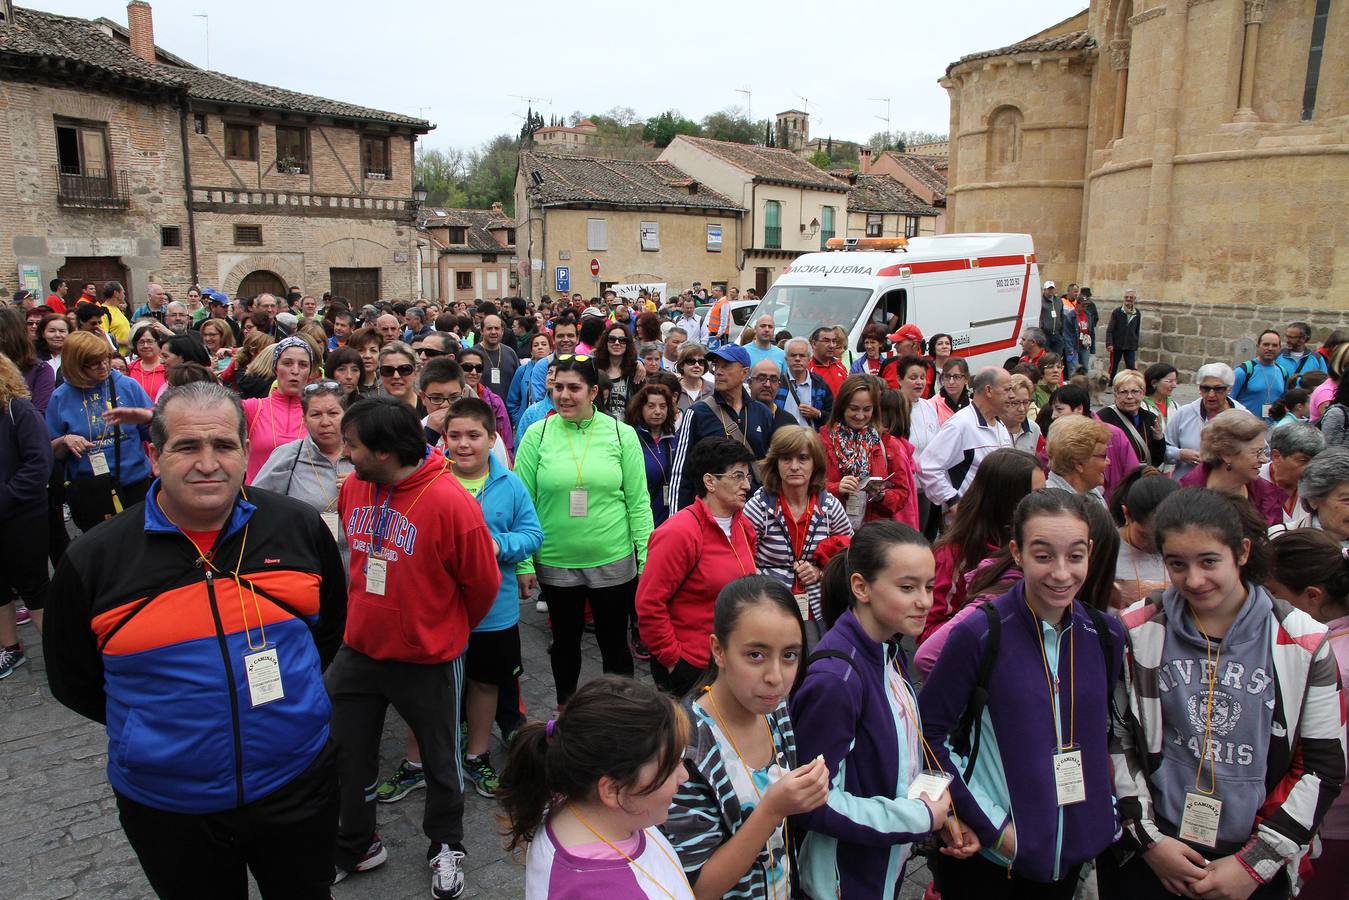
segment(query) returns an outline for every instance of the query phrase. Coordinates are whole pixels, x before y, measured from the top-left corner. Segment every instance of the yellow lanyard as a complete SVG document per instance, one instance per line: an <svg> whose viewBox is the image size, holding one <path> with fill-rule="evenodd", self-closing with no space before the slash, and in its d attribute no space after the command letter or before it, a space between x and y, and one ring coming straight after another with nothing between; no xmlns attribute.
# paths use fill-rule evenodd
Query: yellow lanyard
<svg viewBox="0 0 1349 900"><path fill-rule="evenodd" d="M596 429L593 413L587 432L585 446L583 452L579 459L577 459L573 438L565 420L563 426L564 432L567 436L570 451L573 462L576 466L577 476L575 488L583 488L583 468L590 449L590 444Z"/></svg>
<svg viewBox="0 0 1349 900"><path fill-rule="evenodd" d="M598 839L613 851L625 859L629 865L645 876L648 880L673 900L678 900L677 895L664 886L646 869L592 826L572 804L566 807L578 821ZM678 862L659 840L652 839L653 843L666 857L675 869L680 872L691 895L692 889L682 868Z"/></svg>
<svg viewBox="0 0 1349 900"><path fill-rule="evenodd" d="M434 485L450 466L450 459L446 457L441 469L420 491L402 515L406 518L410 515L414 507L428 489ZM380 530L378 545L373 549L377 552L388 534L389 522L379 522L384 517L377 512L375 520L372 524L372 544L377 543L373 540L376 531ZM392 498L398 486L393 484L382 508L386 510L390 508ZM372 509L378 509L376 484L371 483L371 499ZM378 528L383 523L383 529Z"/></svg>
<svg viewBox="0 0 1349 900"><path fill-rule="evenodd" d="M1209 761L1210 776L1208 790L1203 789L1200 785L1204 763L1208 756L1208 750L1212 729L1211 722L1217 670L1221 659L1221 643L1219 643L1215 658L1211 640L1196 616L1191 613L1194 623L1206 641L1206 661L1209 665L1208 694L1206 707L1205 736L1196 773L1195 790L1199 793L1212 796L1216 791L1216 773L1213 761Z"/></svg>
<svg viewBox="0 0 1349 900"><path fill-rule="evenodd" d="M259 651L266 648L265 627L255 588L250 580L250 590L259 625L260 645L255 647L252 641L246 614L246 608L243 600L240 570L245 551L249 528L247 523L244 528L240 551L234 570L231 575L236 584L236 589L247 646L250 651ZM180 527L169 518L167 512L164 512L165 518L178 529L189 541L198 553L199 561L218 574L226 574L216 566L210 556Z"/></svg>
<svg viewBox="0 0 1349 900"><path fill-rule="evenodd" d="M945 771L938 758L932 750L923 733L916 706L910 695L911 689L900 690L892 688L891 692L903 710L903 715L911 724L920 742L925 762L941 774L946 775ZM963 844L963 833L954 808L954 797L952 794L952 804L949 814L954 832ZM892 664L902 683L907 685L897 657Z"/></svg>
<svg viewBox="0 0 1349 900"><path fill-rule="evenodd" d="M333 511L333 508L338 499L336 492L331 499L327 499L328 495L324 484L314 464L312 454L306 456L306 461L314 477L322 496L325 498L326 502L323 512L328 512Z"/></svg>
<svg viewBox="0 0 1349 900"><path fill-rule="evenodd" d="M1068 687L1068 695L1070 706L1070 723L1069 742L1065 745L1058 740L1060 725L1056 686L1058 682L1057 674L1051 676L1040 618L1030 606L1028 601L1024 601L1032 617L1042 655L1052 713L1056 719L1056 740L1059 750L1069 750L1075 745L1075 641L1071 607L1064 612L1069 617L1068 626L1070 650L1070 675Z"/></svg>

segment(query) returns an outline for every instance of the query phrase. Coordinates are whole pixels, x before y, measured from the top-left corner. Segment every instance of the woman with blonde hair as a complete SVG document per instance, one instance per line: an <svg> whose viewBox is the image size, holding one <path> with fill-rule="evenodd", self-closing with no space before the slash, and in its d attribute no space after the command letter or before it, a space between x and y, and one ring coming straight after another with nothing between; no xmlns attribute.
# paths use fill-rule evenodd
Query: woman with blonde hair
<svg viewBox="0 0 1349 900"><path fill-rule="evenodd" d="M1088 495L1104 505L1105 501L1102 491L1108 460L1107 449L1111 436L1108 426L1087 416L1073 414L1059 418L1053 424L1047 440L1050 473L1046 481L1046 487L1063 489L1077 494Z"/></svg>
<svg viewBox="0 0 1349 900"><path fill-rule="evenodd" d="M1144 374L1134 369L1124 369L1117 373L1112 382L1114 403L1100 410L1097 415L1100 420L1121 430L1129 440L1140 465L1160 466L1166 462L1166 442L1163 432L1163 427L1156 413L1144 406L1146 387Z"/></svg>
<svg viewBox="0 0 1349 900"><path fill-rule="evenodd" d="M259 377L248 375L248 369L258 357L270 355L269 349L276 341L266 332L255 330L244 337L240 347L233 355L229 364L220 375L221 382L234 389L243 397L260 396L255 391ZM269 376L265 386L270 386L270 373L264 373Z"/></svg>
<svg viewBox="0 0 1349 900"><path fill-rule="evenodd" d="M1211 419L1200 434L1200 464L1178 481L1184 487L1206 487L1221 493L1248 499L1270 526L1282 524L1284 515L1284 495L1282 489L1261 477L1261 468L1271 459L1266 443L1267 426L1262 420L1243 408L1237 407L1220 413Z"/></svg>
<svg viewBox="0 0 1349 900"><path fill-rule="evenodd" d="M234 333L223 319L208 319L202 322L199 330L203 343L213 360L213 370L218 376L228 367L235 347Z"/></svg>
<svg viewBox="0 0 1349 900"><path fill-rule="evenodd" d="M152 401L140 384L112 368L112 347L98 334L79 332L68 336L62 355L63 384L54 392L45 414L53 456L63 463L67 499L75 524L85 531L144 498L151 476L150 462L142 446L149 441L149 424Z"/></svg>
<svg viewBox="0 0 1349 900"><path fill-rule="evenodd" d="M1031 453L1037 452L1041 436L1040 427L1029 414L1036 385L1024 374L1012 374L1011 379L1011 399L1007 402L1005 412L1000 418L1012 438L1012 447Z"/></svg>
<svg viewBox="0 0 1349 900"><path fill-rule="evenodd" d="M775 430L763 466L763 484L745 504L744 514L756 531L755 561L758 571L786 585L796 597L806 624L808 643L813 646L825 630L821 600L822 569L834 552L846 546L854 530L841 501L826 490L826 469L824 445L815 430L794 424Z"/></svg>
<svg viewBox="0 0 1349 900"><path fill-rule="evenodd" d="M0 578L0 680L6 677L25 660L22 646L18 640L15 595L26 607L29 619L40 629L48 587L48 480L52 467L52 450L43 418L32 403L28 387L16 363L0 353L0 489Z"/></svg>

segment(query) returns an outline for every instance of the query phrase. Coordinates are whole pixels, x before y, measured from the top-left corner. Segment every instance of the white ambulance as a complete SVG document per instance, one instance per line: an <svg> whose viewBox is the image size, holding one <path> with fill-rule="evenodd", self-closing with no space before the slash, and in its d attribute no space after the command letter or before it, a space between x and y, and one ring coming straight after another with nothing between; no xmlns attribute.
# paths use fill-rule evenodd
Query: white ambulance
<svg viewBox="0 0 1349 900"><path fill-rule="evenodd" d="M830 250L799 256L767 292L749 320L751 324L765 314L772 315L777 330L808 338L817 327L840 325L848 332L849 359L859 352L862 330L874 322L892 333L902 324L915 323L927 339L940 332L952 335L954 354L968 358L972 371L986 365L1000 365L1011 356L1020 354L1019 339L1023 328L1039 323L1040 281L1031 235L988 233L905 238L836 238L829 241ZM742 341L752 340L752 326Z"/></svg>

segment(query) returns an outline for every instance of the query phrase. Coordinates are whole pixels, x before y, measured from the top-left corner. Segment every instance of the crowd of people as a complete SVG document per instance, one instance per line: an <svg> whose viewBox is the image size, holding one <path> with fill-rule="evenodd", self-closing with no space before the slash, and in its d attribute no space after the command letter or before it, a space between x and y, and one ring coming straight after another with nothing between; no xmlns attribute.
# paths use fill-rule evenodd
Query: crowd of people
<svg viewBox="0 0 1349 900"><path fill-rule="evenodd" d="M1344 682L1349 656L1349 334L1334 331L1314 350L1306 323L1256 335L1256 359L1198 367L1194 402L1177 404L1178 369L1163 359L1139 367L1141 310L1131 289L1105 321L1108 361L1092 365L1099 316L1088 289L1046 282L1039 321L1004 365L971 368L953 337L901 322L787 334L768 315L735 327L730 292L466 302L353 305L331 295L241 298L195 287L179 302L154 283L132 312L122 284L88 285L70 302L59 279L44 304L22 290L0 314L0 680L28 661L20 627L39 631L52 696L108 729L108 772L122 825L153 889L162 897L247 897L249 871L264 898L328 898L331 884L379 868L391 853L378 834L379 807L422 789L432 896L452 899L465 891L464 785L496 803L507 847L524 852L527 898L896 898L913 857L929 860L929 898L1283 898L1342 899L1349 875ZM546 664L522 652L521 607L546 617L556 709L526 711L519 677ZM404 759L382 772L379 743L390 705L407 725ZM586 632L593 632L604 676L582 679Z"/></svg>

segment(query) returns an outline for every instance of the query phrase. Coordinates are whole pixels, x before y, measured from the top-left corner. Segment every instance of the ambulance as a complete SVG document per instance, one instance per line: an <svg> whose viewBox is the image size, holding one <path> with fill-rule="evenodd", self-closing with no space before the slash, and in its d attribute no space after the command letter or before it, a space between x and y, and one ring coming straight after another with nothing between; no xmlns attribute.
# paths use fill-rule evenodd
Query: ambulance
<svg viewBox="0 0 1349 900"><path fill-rule="evenodd" d="M856 356L864 327L875 322L891 334L902 324L914 323L927 339L940 332L952 335L954 355L967 358L972 371L987 365L1001 366L1010 356L1020 355L1019 340L1023 328L1039 323L1040 279L1030 234L971 233L908 238L830 238L826 251L805 254L795 259L764 296L749 320L751 324L765 314L772 316L777 330L808 338L817 327L841 325L849 335L847 351ZM753 340L752 326L740 340Z"/></svg>

